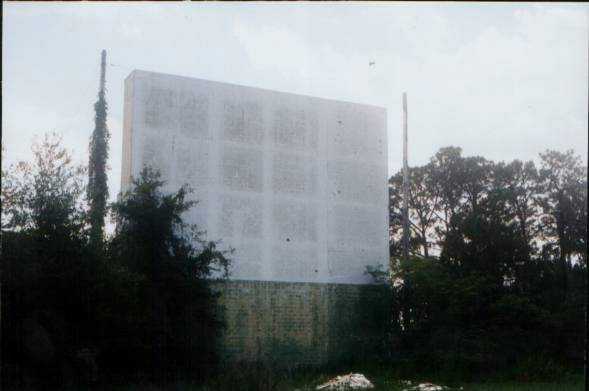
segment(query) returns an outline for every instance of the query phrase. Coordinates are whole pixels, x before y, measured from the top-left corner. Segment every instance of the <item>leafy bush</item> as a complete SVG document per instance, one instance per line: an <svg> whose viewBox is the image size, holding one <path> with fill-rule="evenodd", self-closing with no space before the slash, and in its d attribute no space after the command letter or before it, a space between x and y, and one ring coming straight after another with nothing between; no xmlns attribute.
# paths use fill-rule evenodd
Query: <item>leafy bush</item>
<svg viewBox="0 0 589 391"><path fill-rule="evenodd" d="M216 362L216 338L222 325L216 301L217 296L209 287L210 278L226 278L229 264L228 252L217 249L216 243L204 241L196 227L185 224L183 216L196 202L185 199L191 192L185 186L171 194L163 194L159 174L149 169L143 170L132 189L111 206L117 225L115 232L107 241L104 250L90 244L86 208L83 198L83 168L74 166L68 153L60 145L59 139L49 137L34 149L35 161L33 165L22 163L3 174L2 201L2 342L3 384L21 387L57 387L75 383L126 381L144 376L155 382L166 382L177 377L200 380L214 369Z"/></svg>

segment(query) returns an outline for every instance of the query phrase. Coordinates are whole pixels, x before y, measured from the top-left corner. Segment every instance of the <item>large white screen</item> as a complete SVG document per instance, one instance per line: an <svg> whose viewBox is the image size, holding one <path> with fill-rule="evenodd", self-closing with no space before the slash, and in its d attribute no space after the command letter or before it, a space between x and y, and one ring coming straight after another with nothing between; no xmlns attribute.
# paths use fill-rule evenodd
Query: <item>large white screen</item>
<svg viewBox="0 0 589 391"><path fill-rule="evenodd" d="M171 191L186 183L193 187L199 203L186 217L205 231L208 240L219 240L235 248L231 279L334 283L365 283L371 280L365 273L367 265L386 264L388 257L388 224L386 110L378 107L278 92L229 84L134 70L126 80L122 189L128 189L131 176L137 176L145 163L158 168L167 182L166 189Z"/></svg>

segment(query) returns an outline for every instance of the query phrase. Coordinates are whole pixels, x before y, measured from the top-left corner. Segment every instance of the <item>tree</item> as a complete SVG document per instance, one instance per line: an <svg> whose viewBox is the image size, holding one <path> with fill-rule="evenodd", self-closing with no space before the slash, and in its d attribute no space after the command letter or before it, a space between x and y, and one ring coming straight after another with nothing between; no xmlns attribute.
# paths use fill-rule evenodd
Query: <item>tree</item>
<svg viewBox="0 0 589 391"><path fill-rule="evenodd" d="M432 166L433 178L432 184L435 188L435 193L439 195L439 200L436 206L436 213L439 223L437 227L438 234L441 238L447 232L452 229L452 217L459 212L462 204L463 196L462 155L461 157L462 150L458 147L447 147L440 149L430 161Z"/></svg>
<svg viewBox="0 0 589 391"><path fill-rule="evenodd" d="M528 249L527 254L528 261L535 252L538 218L539 212L537 207L536 198L538 187L538 172L533 161L523 162L515 160L508 164L500 163L495 166L493 176L493 194L497 202L502 202L506 217L509 220L513 219L518 225L518 232Z"/></svg>
<svg viewBox="0 0 589 391"><path fill-rule="evenodd" d="M440 245L441 251L437 257L422 258L417 250L410 261L392 261L393 321L390 325L398 336L393 351L421 366L465 371L469 374L516 368L519 375L545 377L559 373L560 365L579 365L583 360L581 344L584 322L583 310L586 298L587 172L571 151L565 153L549 151L541 155L541 167L538 171L533 162L496 163L480 157L462 157L460 147L441 148L426 166L411 168L410 212L414 250L423 245L426 234L429 241ZM393 240L400 224L397 211L401 203L401 173L392 176L389 182L391 229Z"/></svg>
<svg viewBox="0 0 589 391"><path fill-rule="evenodd" d="M157 380L163 380L165 373L182 371L186 377L203 377L216 361L216 336L222 325L216 299L218 295L208 283L213 279L227 277L229 264L228 251L218 250L217 243L205 241L195 226L184 223L183 216L196 202L186 200L190 190L184 187L172 194L162 194L159 175L148 169L143 171L134 188L111 207L118 224L114 237L106 243L105 252L89 245L83 183L85 168L74 165L68 152L61 146L59 137L52 135L33 147L34 159L32 163L21 162L2 172L2 313L2 359L5 383L23 387L23 377L29 377L41 387L61 388L75 377L88 380L96 378L99 367L103 375L129 376L152 370ZM90 361L80 362L80 352ZM95 262L97 255L106 262Z"/></svg>
<svg viewBox="0 0 589 391"><path fill-rule="evenodd" d="M409 211L411 236L410 243L410 252L415 255L419 253L418 247L421 247L423 256L429 257L432 244L429 239L436 233L433 231L437 218L435 214L435 210L438 200L437 190L432 184L432 166L429 164L422 167L413 167L409 169ZM402 204L402 191L403 174L400 172L390 178L389 184L390 219L391 229L391 233L397 232L391 236L393 241L399 238L399 231L402 226L401 216ZM399 228L394 226L399 224Z"/></svg>
<svg viewBox="0 0 589 391"><path fill-rule="evenodd" d="M581 166L579 157L574 155L572 150L561 152L548 150L541 154L541 167L539 175L539 185L537 201L542 211L540 220L542 238L545 242L543 250L543 254L547 255L552 253L557 257L560 267L562 294L565 299L569 292L569 276L572 264L572 256L576 255L586 266L587 253L587 170Z"/></svg>
<svg viewBox="0 0 589 391"><path fill-rule="evenodd" d="M587 169L581 165L580 158L574 155L572 150L561 152L549 150L541 154L540 184L538 201L543 213L542 218L543 238L557 244L561 261L570 262L571 255L575 254L582 255L586 252L587 190Z"/></svg>
<svg viewBox="0 0 589 391"><path fill-rule="evenodd" d="M73 164L70 155L60 144L60 138L54 134L45 136L42 142L33 146L34 163L21 162L12 166L4 174L2 189L2 310L5 315L2 319L3 341L2 354L10 357L6 362L18 363L21 369L45 377L40 382L47 386L58 386L60 366L69 366L74 362L77 349L88 344L86 331L90 322L89 309L84 303L85 294L94 270L85 262L88 258L85 248L85 211L82 201L84 168Z"/></svg>
<svg viewBox="0 0 589 391"><path fill-rule="evenodd" d="M570 263L571 255L576 254L581 255L585 251L587 210L586 202L587 196L587 189L586 168L581 166L579 157L573 155L572 150L562 153L554 151L548 151L541 155L542 161L540 192L542 192L539 202L543 210L542 221L546 240L552 237L558 246L560 257Z"/></svg>
<svg viewBox="0 0 589 391"><path fill-rule="evenodd" d="M491 185L493 163L481 157L463 157L461 149L456 147L447 147L439 150L426 166L410 168L409 214L410 218L411 238L410 242L413 256L419 254L417 248L421 247L423 256L427 257L431 255L430 250L434 246L439 247L448 235L460 225L460 219L472 211L476 211L488 195ZM389 178L391 255L395 251L400 228L396 226L401 223L399 213L402 203L401 185L403 174L399 173Z"/></svg>
<svg viewBox="0 0 589 391"><path fill-rule="evenodd" d="M87 195L90 209L89 212L89 220L91 228L90 233L90 243L94 248L98 248L102 246L104 235L104 230L108 192L106 165L108 157L108 142L110 135L107 126L107 103L105 97L105 71L106 53L103 49L102 53L100 86L98 96L98 101L94 104L95 112L95 126L90 143L90 150L88 172L88 182Z"/></svg>
<svg viewBox="0 0 589 391"><path fill-rule="evenodd" d="M81 197L83 190L82 176L85 172L85 168L81 166L75 166L68 151L61 146L61 139L56 133L45 135L42 143L33 145L34 164L20 162L10 167L8 171L3 173L2 200L2 228L13 231L31 231L48 240L59 234L67 236L80 235L83 231L85 215L83 208Z"/></svg>
<svg viewBox="0 0 589 391"><path fill-rule="evenodd" d="M118 264L142 278L138 294L142 302L147 304L141 317L141 333L146 332L145 337L137 346L151 346L153 372L157 380L163 380L167 371L180 370L192 373L204 370L215 362L215 340L221 323L216 309L216 295L208 285L211 278L225 278L228 274L229 261L228 252L219 250L216 243L205 241L196 226L184 223L183 214L197 203L187 200L190 189L184 185L175 193L163 194L161 189L164 184L158 172L145 167L137 180L133 182L133 188L112 205L112 210L117 226L108 250L111 262Z"/></svg>

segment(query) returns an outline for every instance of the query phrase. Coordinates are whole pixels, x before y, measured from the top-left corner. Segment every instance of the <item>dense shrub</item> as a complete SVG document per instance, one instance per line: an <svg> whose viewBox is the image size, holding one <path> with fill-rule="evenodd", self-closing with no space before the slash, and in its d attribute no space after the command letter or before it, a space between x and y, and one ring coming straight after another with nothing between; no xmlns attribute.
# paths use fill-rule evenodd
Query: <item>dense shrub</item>
<svg viewBox="0 0 589 391"><path fill-rule="evenodd" d="M559 375L567 368L582 368L585 343L585 316L587 289L587 170L571 152L548 151L540 156L541 166L538 170L533 162L494 163L481 157L463 157L459 148L442 148L427 165L411 169L409 208L411 219L411 259L400 260L400 219L402 174L394 175L390 181L391 205L391 234L393 318L392 327L395 337L391 349L398 359L414 363L420 367L467 374L512 373L514 377L545 378ZM540 357L549 358L540 366Z"/></svg>
<svg viewBox="0 0 589 391"><path fill-rule="evenodd" d="M70 384L100 382L111 383L141 378L161 383L177 378L201 380L214 369L216 362L215 343L221 324L215 295L207 284L211 278L226 278L229 262L226 252L218 250L215 243L204 241L195 227L185 224L183 216L196 202L186 200L191 191L184 187L171 194L162 194L163 183L156 172L146 168L130 190L111 206L117 224L114 234L108 238L103 249L90 244L86 210L82 197L83 168L74 166L66 150L60 147L59 140L48 137L34 151L36 159L33 165L23 163L3 173L2 202L2 380L4 386L54 388Z"/></svg>

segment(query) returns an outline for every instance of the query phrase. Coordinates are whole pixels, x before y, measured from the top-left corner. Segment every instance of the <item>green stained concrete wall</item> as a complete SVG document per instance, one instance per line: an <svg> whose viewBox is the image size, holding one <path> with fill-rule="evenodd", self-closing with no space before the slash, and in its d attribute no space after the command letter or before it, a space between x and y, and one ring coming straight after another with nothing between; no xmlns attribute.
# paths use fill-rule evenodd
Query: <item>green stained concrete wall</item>
<svg viewBox="0 0 589 391"><path fill-rule="evenodd" d="M225 361L268 362L278 366L317 365L357 360L376 354L386 338L384 334L388 304L386 288L382 286L366 285L303 283L256 281L229 281L215 283L214 288L221 293L220 302L223 310L226 328L220 341L220 351Z"/></svg>

